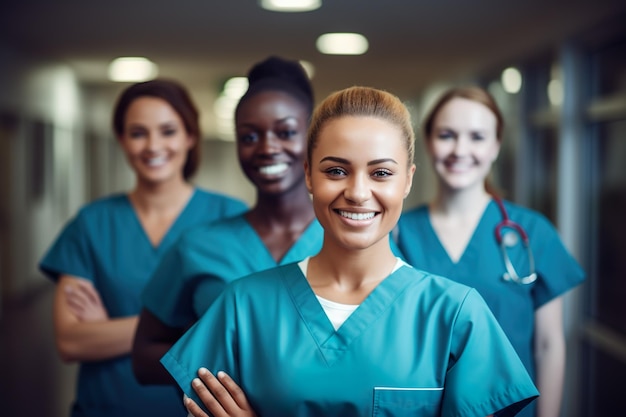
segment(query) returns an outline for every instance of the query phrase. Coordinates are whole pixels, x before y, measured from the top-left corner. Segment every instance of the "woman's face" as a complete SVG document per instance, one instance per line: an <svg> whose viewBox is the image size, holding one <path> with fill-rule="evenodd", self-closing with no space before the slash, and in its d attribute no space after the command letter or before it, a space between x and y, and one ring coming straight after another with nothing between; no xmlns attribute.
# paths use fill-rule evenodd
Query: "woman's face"
<svg viewBox="0 0 626 417"><path fill-rule="evenodd" d="M488 107L478 102L462 98L454 98L442 107L433 120L432 131L427 142L433 165L441 183L449 189L460 190L476 187L484 187L484 182L490 171L492 165L499 153L500 143L496 135L496 129L497 119Z"/></svg>
<svg viewBox="0 0 626 417"><path fill-rule="evenodd" d="M330 121L321 129L316 146L306 167L307 185L312 195L316 215L325 230L325 239L331 239L344 248L363 249L371 246L385 238L396 224L402 211L403 201L409 192L415 167L409 164L406 146L399 128L381 118L345 116Z"/></svg>
<svg viewBox="0 0 626 417"><path fill-rule="evenodd" d="M303 166L306 152L306 135L308 124L308 112L302 103L288 94L273 91L259 93L247 99L240 106L236 115L236 132L239 161L243 171L261 194L283 194L299 185L304 186L304 170Z"/></svg>
<svg viewBox="0 0 626 417"><path fill-rule="evenodd" d="M195 139L188 135L183 122L178 114L167 101L159 98L146 96L137 98L131 103L126 112L123 133L118 139L132 168L141 182L156 184L183 177L183 169L189 149L193 146Z"/></svg>

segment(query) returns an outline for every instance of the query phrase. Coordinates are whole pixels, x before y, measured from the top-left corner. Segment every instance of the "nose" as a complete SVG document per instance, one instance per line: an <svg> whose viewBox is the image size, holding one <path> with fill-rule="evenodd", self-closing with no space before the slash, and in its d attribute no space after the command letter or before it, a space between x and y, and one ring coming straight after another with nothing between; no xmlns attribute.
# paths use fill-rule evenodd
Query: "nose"
<svg viewBox="0 0 626 417"><path fill-rule="evenodd" d="M344 191L344 197L349 201L357 205L361 205L367 201L368 201L371 196L371 190L368 185L367 175L353 175L347 183L346 189Z"/></svg>
<svg viewBox="0 0 626 417"><path fill-rule="evenodd" d="M147 150L153 152L157 151L159 149L160 145L160 139L158 134L152 133L148 133L146 145Z"/></svg>
<svg viewBox="0 0 626 417"><path fill-rule="evenodd" d="M455 156L464 156L468 153L469 149L470 139L465 135L460 135L460 136L456 138L454 146L454 152Z"/></svg>
<svg viewBox="0 0 626 417"><path fill-rule="evenodd" d="M265 155L274 155L280 152L280 146L279 139L272 132L268 132L261 137L257 149L258 152Z"/></svg>

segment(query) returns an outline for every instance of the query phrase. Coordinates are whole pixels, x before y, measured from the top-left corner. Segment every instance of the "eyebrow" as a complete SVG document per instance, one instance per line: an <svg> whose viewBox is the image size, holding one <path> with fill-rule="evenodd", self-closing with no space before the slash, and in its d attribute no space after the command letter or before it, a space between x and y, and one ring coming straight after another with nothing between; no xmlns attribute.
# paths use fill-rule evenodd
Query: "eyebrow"
<svg viewBox="0 0 626 417"><path fill-rule="evenodd" d="M290 116L292 115L279 119L275 120L272 124L275 125L287 122L291 120L294 120L297 124L298 120L298 116ZM254 122L246 121L245 120L241 122L240 123L241 126L251 127L255 127L258 125Z"/></svg>
<svg viewBox="0 0 626 417"><path fill-rule="evenodd" d="M346 159L338 157L329 156L321 159L320 162L321 163L325 161L330 161L345 164L350 164L350 161ZM394 159L390 158L381 158L383 159L378 159L370 161L367 164L368 166L381 164L382 163L389 162L393 163L397 165L398 164Z"/></svg>

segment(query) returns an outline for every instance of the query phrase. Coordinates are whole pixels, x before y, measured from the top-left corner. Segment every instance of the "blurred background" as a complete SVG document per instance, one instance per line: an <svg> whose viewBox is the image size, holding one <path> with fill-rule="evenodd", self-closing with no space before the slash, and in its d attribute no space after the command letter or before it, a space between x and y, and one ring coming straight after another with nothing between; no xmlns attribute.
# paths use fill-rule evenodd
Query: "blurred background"
<svg viewBox="0 0 626 417"><path fill-rule="evenodd" d="M314 11L289 13L266 10L255 0L202 1L134 0L82 1L4 0L0 7L0 406L3 415L66 417L73 396L76 367L60 363L54 348L51 317L53 285L37 271L37 262L66 221L86 202L112 192L131 189L134 180L109 126L115 96L129 83L110 80L110 62L119 57L144 57L154 65L151 74L181 80L190 90L203 115L203 162L195 183L253 202L253 190L241 173L236 158L226 80L243 75L252 64L272 54L303 61L309 70L318 101L334 90L357 84L387 89L401 97L414 113L416 128L433 98L443 89L454 84L477 83L491 90L502 107L507 124L504 145L496 168L495 181L509 199L542 212L556 225L564 242L589 274L586 283L566 296L567 373L563 417L622 416L626 370L626 14L624 0L430 0L326 0ZM319 36L331 32L359 33L366 38L367 51L358 55L325 54L318 50ZM432 191L433 178L418 138L414 187L406 205L407 209L425 201Z"/></svg>

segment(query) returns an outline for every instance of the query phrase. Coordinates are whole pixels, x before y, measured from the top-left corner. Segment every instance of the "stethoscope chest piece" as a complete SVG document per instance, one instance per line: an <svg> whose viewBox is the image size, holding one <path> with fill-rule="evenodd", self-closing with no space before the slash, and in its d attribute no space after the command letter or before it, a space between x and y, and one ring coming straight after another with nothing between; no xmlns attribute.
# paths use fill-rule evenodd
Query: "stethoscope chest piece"
<svg viewBox="0 0 626 417"><path fill-rule="evenodd" d="M506 231L502 237L502 243L505 247L509 247L510 248L514 247L518 244L520 239L516 233L512 231Z"/></svg>
<svg viewBox="0 0 626 417"><path fill-rule="evenodd" d="M501 211L503 219L495 228L495 237L501 249L503 259L506 271L502 275L503 280L519 284L526 285L533 283L537 279L537 275L535 271L534 259L530 245L528 236L524 229L518 224L509 219L508 214L502 202L499 198L493 198ZM512 263L507 251L507 247L510 248L518 244L520 240L527 254L528 259L529 273L527 276L520 277Z"/></svg>

